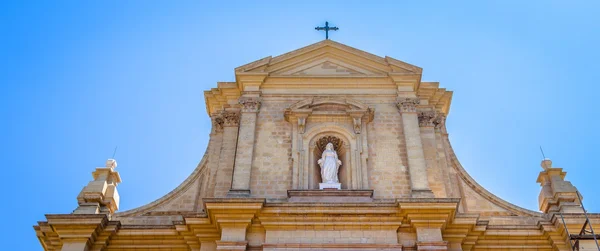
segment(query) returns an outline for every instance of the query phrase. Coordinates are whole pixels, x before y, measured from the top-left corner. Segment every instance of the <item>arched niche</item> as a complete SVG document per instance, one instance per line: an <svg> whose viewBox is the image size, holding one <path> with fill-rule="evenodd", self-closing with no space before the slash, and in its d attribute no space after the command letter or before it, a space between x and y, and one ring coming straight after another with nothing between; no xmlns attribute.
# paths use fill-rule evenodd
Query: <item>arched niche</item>
<svg viewBox="0 0 600 251"><path fill-rule="evenodd" d="M350 185L352 181L350 167L351 163L350 152L350 145L345 137L336 133L329 133L325 132L317 135L313 138L309 144L309 154L313 153L309 158L309 166L308 189L318 189L319 185L322 181L322 178L320 174L320 167L317 162L321 158L327 144L328 143L332 143L338 155L338 159L343 162L338 171L338 178L342 189L350 189Z"/></svg>
<svg viewBox="0 0 600 251"><path fill-rule="evenodd" d="M292 124L292 162L292 189L317 189L320 181L320 168L316 162L320 158L316 142L324 137L335 137L344 143L339 146L342 152L338 151L338 156L343 156L342 165L338 173L338 177L342 184L342 189L368 189L367 158L368 154L366 124L373 120L374 111L366 105L358 101L345 98L307 98L296 103L285 110L285 119ZM334 123L331 118L336 118Z"/></svg>

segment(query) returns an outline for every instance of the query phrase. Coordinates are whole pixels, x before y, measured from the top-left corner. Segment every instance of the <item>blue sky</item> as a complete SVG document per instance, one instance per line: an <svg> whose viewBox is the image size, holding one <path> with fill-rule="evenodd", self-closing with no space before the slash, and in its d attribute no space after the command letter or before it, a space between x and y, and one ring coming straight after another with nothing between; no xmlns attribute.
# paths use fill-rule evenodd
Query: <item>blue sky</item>
<svg viewBox="0 0 600 251"><path fill-rule="evenodd" d="M540 145L555 164L568 172L567 178L583 193L588 211L600 212L600 200L594 190L600 171L597 162L599 140L597 100L599 88L600 1L395 1L364 4L359 1L319 1L288 4L281 1L266 2L142 1L42 1L38 2L16 1L0 5L0 60L2 156L4 173L2 200L3 226L2 242L14 241L12 249L41 250L32 227L48 213L70 213L76 206L76 195L91 179L91 172L113 154L114 146L123 182L119 187L122 211L144 205L171 191L189 175L203 156L207 144L210 124L204 105L203 91L215 87L217 81L234 81L233 68L269 55L277 55L323 40L324 34L313 29L327 20L341 29L331 34L331 39L380 56L390 56L424 68L423 81L436 81L455 93L447 125L451 140L461 163L480 184L503 199L529 209L537 210L537 198L540 188L535 181L540 170Z"/></svg>

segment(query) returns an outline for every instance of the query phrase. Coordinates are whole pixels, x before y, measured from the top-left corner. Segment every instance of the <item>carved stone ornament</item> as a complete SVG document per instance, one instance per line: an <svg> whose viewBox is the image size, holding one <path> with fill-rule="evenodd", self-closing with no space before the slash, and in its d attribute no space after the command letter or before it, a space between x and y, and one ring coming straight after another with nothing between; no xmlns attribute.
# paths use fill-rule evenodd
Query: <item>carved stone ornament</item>
<svg viewBox="0 0 600 251"><path fill-rule="evenodd" d="M438 130L442 132L442 133L446 133L446 126L445 128L446 117L445 115L441 113L437 113L437 114L433 122L436 130Z"/></svg>
<svg viewBox="0 0 600 251"><path fill-rule="evenodd" d="M214 114L212 117L213 127L215 132L223 132L224 120L221 114Z"/></svg>
<svg viewBox="0 0 600 251"><path fill-rule="evenodd" d="M303 134L305 132L306 118L307 117L298 117L298 130L300 134Z"/></svg>
<svg viewBox="0 0 600 251"><path fill-rule="evenodd" d="M417 112L416 107L420 102L421 101L417 98L401 98L403 99L399 99L397 105L400 112Z"/></svg>
<svg viewBox="0 0 600 251"><path fill-rule="evenodd" d="M362 129L362 121L361 117L353 117L353 125L354 131L356 134L360 134Z"/></svg>
<svg viewBox="0 0 600 251"><path fill-rule="evenodd" d="M326 149L326 145L329 143L332 143L335 149L338 149L338 152L341 149L344 144L344 142L340 139L334 136L327 136L320 138L315 144L315 145L320 152L324 151Z"/></svg>
<svg viewBox="0 0 600 251"><path fill-rule="evenodd" d="M421 111L423 112L419 112L418 116L419 124L420 127L433 127L435 126L436 112L434 111Z"/></svg>
<svg viewBox="0 0 600 251"><path fill-rule="evenodd" d="M260 109L261 101L260 97L241 97L239 100L239 104L243 105L242 106L242 112L256 112Z"/></svg>
<svg viewBox="0 0 600 251"><path fill-rule="evenodd" d="M231 111L224 111L223 110L222 115L224 122L224 127L235 127L239 126L240 115L239 112Z"/></svg>

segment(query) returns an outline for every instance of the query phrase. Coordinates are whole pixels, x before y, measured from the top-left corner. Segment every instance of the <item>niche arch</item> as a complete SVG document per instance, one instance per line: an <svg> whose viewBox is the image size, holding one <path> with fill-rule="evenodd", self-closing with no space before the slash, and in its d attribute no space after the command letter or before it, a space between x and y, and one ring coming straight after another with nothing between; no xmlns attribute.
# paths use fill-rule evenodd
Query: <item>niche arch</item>
<svg viewBox="0 0 600 251"><path fill-rule="evenodd" d="M337 140L334 146L342 163L338 172L338 177L342 185L342 189L364 189L363 184L363 178L366 179L366 174L363 175L361 166L359 146L357 143L358 137L349 129L333 123L322 123L317 126L313 127L303 135L302 140L303 144L302 146L303 160L298 171L299 181L299 189L318 189L321 180L320 173L320 166L316 163L321 156L323 146L319 146L320 141L328 138Z"/></svg>
<svg viewBox="0 0 600 251"><path fill-rule="evenodd" d="M336 133L323 132L314 136L312 140L309 143L309 153L313 156L309 156L308 179L308 189L319 189L319 183L322 182L322 177L320 177L320 166L318 165L318 161L321 157L327 143L332 143L338 155L338 159L343 162L338 171L338 178L342 189L349 189L352 181L351 177L351 173L349 169L351 164L350 157L350 148L349 140L345 139L345 137L340 134Z"/></svg>
<svg viewBox="0 0 600 251"><path fill-rule="evenodd" d="M321 180L320 173L320 168L317 163L318 157L317 141L324 137L335 137L344 143L340 146L341 152L336 148L338 155L343 155L342 164L337 176L342 184L342 189L369 189L367 169L368 149L367 143L368 139L366 124L373 120L374 112L372 108L356 100L339 97L311 97L291 105L284 113L285 120L292 123L292 189L318 189L318 184Z"/></svg>

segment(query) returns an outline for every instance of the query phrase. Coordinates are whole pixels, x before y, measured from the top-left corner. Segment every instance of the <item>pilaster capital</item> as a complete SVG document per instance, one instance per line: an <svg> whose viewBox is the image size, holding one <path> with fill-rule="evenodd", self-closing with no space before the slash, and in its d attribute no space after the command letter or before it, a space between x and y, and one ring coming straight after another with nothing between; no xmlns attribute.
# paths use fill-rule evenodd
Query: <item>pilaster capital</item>
<svg viewBox="0 0 600 251"><path fill-rule="evenodd" d="M399 98L397 102L398 109L403 113L410 112L417 112L416 106L420 103L420 100L417 98Z"/></svg>
<svg viewBox="0 0 600 251"><path fill-rule="evenodd" d="M226 110L222 112L221 115L223 119L223 126L226 127L235 127L239 126L240 117L240 113L237 111L230 111Z"/></svg>
<svg viewBox="0 0 600 251"><path fill-rule="evenodd" d="M355 134L360 134L362 130L362 118L360 117L353 117L353 126Z"/></svg>
<svg viewBox="0 0 600 251"><path fill-rule="evenodd" d="M422 127L433 127L435 126L435 122L436 116L437 115L435 111L422 111L418 113L419 126Z"/></svg>
<svg viewBox="0 0 600 251"><path fill-rule="evenodd" d="M260 97L241 97L240 99L239 97L239 102L242 106L242 112L252 112L257 113L260 108L260 107L262 100Z"/></svg>
<svg viewBox="0 0 600 251"><path fill-rule="evenodd" d="M433 121L434 125L436 130L438 130L443 133L447 133L445 124L446 122L446 115L438 112L435 117Z"/></svg>
<svg viewBox="0 0 600 251"><path fill-rule="evenodd" d="M211 116L211 118L213 125L213 130L216 134L217 133L223 132L224 120L224 119L221 113L216 113Z"/></svg>
<svg viewBox="0 0 600 251"><path fill-rule="evenodd" d="M298 132L299 130L300 134L304 134L306 126L306 120L307 116L298 116Z"/></svg>

